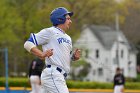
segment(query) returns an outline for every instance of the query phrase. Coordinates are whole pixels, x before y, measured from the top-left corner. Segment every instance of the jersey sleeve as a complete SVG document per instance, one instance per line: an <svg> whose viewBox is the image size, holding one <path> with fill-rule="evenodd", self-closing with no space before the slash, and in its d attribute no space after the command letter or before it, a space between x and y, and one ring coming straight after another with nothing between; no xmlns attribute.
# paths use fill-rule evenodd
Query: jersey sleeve
<svg viewBox="0 0 140 93"><path fill-rule="evenodd" d="M35 44L36 46L41 45L48 43L51 36L51 31L48 29L44 29L39 32L35 34L33 33L30 34L30 38L27 40Z"/></svg>

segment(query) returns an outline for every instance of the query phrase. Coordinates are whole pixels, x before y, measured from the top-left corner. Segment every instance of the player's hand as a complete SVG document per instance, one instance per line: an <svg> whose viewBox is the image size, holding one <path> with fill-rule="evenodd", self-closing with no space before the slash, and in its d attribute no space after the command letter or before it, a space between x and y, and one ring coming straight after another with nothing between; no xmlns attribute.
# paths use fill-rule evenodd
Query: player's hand
<svg viewBox="0 0 140 93"><path fill-rule="evenodd" d="M43 52L42 56L43 58L48 57L48 58L53 55L53 49L50 49L48 50L44 52Z"/></svg>
<svg viewBox="0 0 140 93"><path fill-rule="evenodd" d="M76 49L73 55L74 56L74 60L78 60L79 59L81 54L81 50L77 49Z"/></svg>

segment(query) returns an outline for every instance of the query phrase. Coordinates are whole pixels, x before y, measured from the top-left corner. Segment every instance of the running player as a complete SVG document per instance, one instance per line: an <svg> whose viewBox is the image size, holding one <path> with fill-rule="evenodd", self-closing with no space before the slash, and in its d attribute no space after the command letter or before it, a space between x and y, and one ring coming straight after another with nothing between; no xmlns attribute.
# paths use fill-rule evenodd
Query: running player
<svg viewBox="0 0 140 93"><path fill-rule="evenodd" d="M25 49L36 56L40 57L41 59L45 59L46 68L43 71L41 75L41 79L42 89L43 89L42 93L69 93L66 83L65 79L70 71L70 62L73 61L78 60L80 57L80 50L78 49L72 52L72 42L70 36L66 34L66 31L69 29L72 22L71 19L72 14L73 16L73 12L69 12L66 8L62 7L58 7L52 11L50 15L50 19L53 25L52 27L46 28L35 34L33 33L31 33L30 38L25 42L24 47ZM39 45L41 45L43 50L44 51L42 51L36 47Z"/></svg>

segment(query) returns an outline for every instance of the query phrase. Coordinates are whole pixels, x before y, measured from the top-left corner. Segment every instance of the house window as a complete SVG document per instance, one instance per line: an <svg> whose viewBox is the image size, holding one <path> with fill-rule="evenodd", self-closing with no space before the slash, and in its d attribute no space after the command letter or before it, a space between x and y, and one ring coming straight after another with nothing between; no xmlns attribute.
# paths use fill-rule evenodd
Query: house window
<svg viewBox="0 0 140 93"><path fill-rule="evenodd" d="M132 62L130 60L128 63L128 67L129 73L131 70L131 66Z"/></svg>
<svg viewBox="0 0 140 93"><path fill-rule="evenodd" d="M117 62L117 58L113 58L113 61L115 65L119 64Z"/></svg>
<svg viewBox="0 0 140 93"><path fill-rule="evenodd" d="M98 74L99 76L103 76L103 69L102 68L98 68Z"/></svg>
<svg viewBox="0 0 140 93"><path fill-rule="evenodd" d="M116 56L115 61L118 66L119 64L119 50L117 48L116 52Z"/></svg>
<svg viewBox="0 0 140 93"><path fill-rule="evenodd" d="M122 67L121 71L122 69L122 74L124 74L124 69Z"/></svg>
<svg viewBox="0 0 140 93"><path fill-rule="evenodd" d="M99 58L99 51L100 50L96 49L96 58Z"/></svg>
<svg viewBox="0 0 140 93"><path fill-rule="evenodd" d="M118 58L119 52L117 48L116 53L116 58Z"/></svg>
<svg viewBox="0 0 140 93"><path fill-rule="evenodd" d="M85 58L88 58L89 56L89 50L87 48L85 51Z"/></svg>
<svg viewBox="0 0 140 93"><path fill-rule="evenodd" d="M121 50L121 57L122 59L124 55L124 51L122 50Z"/></svg>

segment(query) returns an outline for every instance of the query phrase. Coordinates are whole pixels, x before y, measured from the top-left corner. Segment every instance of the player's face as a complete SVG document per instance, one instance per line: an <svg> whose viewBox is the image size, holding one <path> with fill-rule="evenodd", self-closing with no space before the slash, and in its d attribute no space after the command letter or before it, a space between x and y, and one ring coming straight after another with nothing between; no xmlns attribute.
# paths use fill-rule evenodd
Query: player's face
<svg viewBox="0 0 140 93"><path fill-rule="evenodd" d="M68 15L66 15L66 22L65 20L64 26L66 30L69 29L72 22L70 16Z"/></svg>

